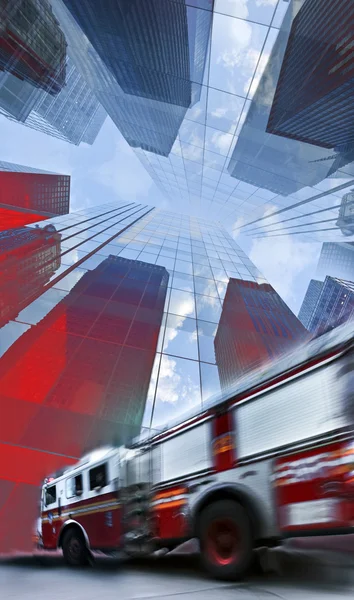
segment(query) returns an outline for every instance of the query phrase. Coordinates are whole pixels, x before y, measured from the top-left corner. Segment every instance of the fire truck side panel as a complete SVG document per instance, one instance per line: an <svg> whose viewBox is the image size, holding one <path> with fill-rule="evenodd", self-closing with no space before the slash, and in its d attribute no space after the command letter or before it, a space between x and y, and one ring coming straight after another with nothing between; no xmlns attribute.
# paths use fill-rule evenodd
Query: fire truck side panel
<svg viewBox="0 0 354 600"><path fill-rule="evenodd" d="M342 441L280 458L276 461L274 481L276 489L276 500L279 526L283 533L289 535L299 535L299 532L320 532L341 529L349 529L354 523L354 491L353 487L354 455L354 443Z"/></svg>
<svg viewBox="0 0 354 600"><path fill-rule="evenodd" d="M288 447L304 440L314 438L342 428L348 423L343 407L343 382L339 375L340 361L335 361L308 374L297 377L235 407L236 428L235 438L238 460L244 460L262 453L273 452L278 448Z"/></svg>
<svg viewBox="0 0 354 600"><path fill-rule="evenodd" d="M152 448L150 468L154 487L154 492L152 500L152 512L154 527L154 535L161 540L184 539L190 536L189 503L189 493L187 480L195 482L213 469L212 445L212 422L210 419L193 426L189 429L183 430L156 444Z"/></svg>
<svg viewBox="0 0 354 600"><path fill-rule="evenodd" d="M160 483L182 479L187 476L189 477L196 473L201 472L209 471L213 468L212 447L211 443L212 439L212 429L211 420L202 423L171 437L160 443L161 451L161 462Z"/></svg>
<svg viewBox="0 0 354 600"><path fill-rule="evenodd" d="M277 523L274 499L274 493L271 480L273 465L273 460L259 460L249 465L245 465L216 473L205 486L202 479L196 486L196 490L190 497L190 511L193 528L197 525L198 514L202 508L212 501L223 498L231 498L243 505L253 521L255 539L279 538L279 529Z"/></svg>
<svg viewBox="0 0 354 600"><path fill-rule="evenodd" d="M65 518L73 520L82 526L87 535L91 548L105 549L118 547L121 533L121 510L117 500L117 496L116 492L97 494L89 499L78 502L74 505L69 505L65 507Z"/></svg>

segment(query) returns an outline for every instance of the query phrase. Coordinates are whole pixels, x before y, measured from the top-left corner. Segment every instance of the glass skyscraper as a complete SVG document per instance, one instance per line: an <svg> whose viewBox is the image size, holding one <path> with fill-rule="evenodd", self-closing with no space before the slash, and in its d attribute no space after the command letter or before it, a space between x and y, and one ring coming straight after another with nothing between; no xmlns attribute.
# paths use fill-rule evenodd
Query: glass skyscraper
<svg viewBox="0 0 354 600"><path fill-rule="evenodd" d="M171 151L188 108L198 102L200 98L211 30L211 12L190 7L183 2L178 3L167 0L147 0L143 3L121 0L114 0L111 5L112 11L96 3L92 3L90 12L79 2L64 2L57 0L51 4L69 43L69 53L77 68L130 146L161 156L167 157Z"/></svg>
<svg viewBox="0 0 354 600"><path fill-rule="evenodd" d="M235 3L228 0L128 0L110 0L102 5L98 2L83 3L77 0L51 0L53 11L66 37L69 54L78 70L157 185L172 202L202 203L209 215L226 223L233 222L235 230L240 229L252 237L287 235L309 241L343 241L344 233L337 223L343 195L354 182L350 148L342 149L338 164L338 153L300 141L272 135L266 128L293 21L306 0L280 0L275 3ZM245 34L243 44L237 32L240 27ZM324 182L328 177L333 178L328 188ZM182 40L188 40L188 61L186 49Z"/></svg>
<svg viewBox="0 0 354 600"><path fill-rule="evenodd" d="M109 4L101 4L93 0L89 0L84 4L77 0L63 0L98 54L112 74L124 93L189 108L193 102L192 87L199 89L194 101L200 96L200 87L202 83L211 27L211 11L196 11L183 0L177 2L169 0L110 0Z"/></svg>
<svg viewBox="0 0 354 600"><path fill-rule="evenodd" d="M74 461L85 451L100 444L126 442L143 428L156 430L190 410L201 410L211 396L225 393L226 387L246 369L282 352L303 339L305 330L268 284L258 269L219 223L162 211L138 203L123 203L96 207L57 217L4 234L0 249L4 254L7 247L6 272L0 297L2 319L0 333L0 388L2 393L0 428L0 505L3 526L0 533L0 550L28 546L38 498L38 483L48 473ZM243 307L224 301L235 281L238 288L245 288ZM244 324L267 349L255 360ZM228 320L237 343L227 355L221 351ZM19 512L22 527L10 527ZM31 266L23 261L26 254L31 256ZM240 337L237 325L241 319L243 329ZM237 363L238 352L243 359ZM222 374L227 370L227 382Z"/></svg>
<svg viewBox="0 0 354 600"><path fill-rule="evenodd" d="M350 281L346 281L336 278L327 276L323 282L314 282L321 284L320 292L316 299L307 293L304 300L299 316L301 312L307 317L307 327L310 332L315 335L319 335L353 318L354 316L354 283ZM313 288L313 280L310 284Z"/></svg>
<svg viewBox="0 0 354 600"><path fill-rule="evenodd" d="M276 91L276 85L286 54L287 42L292 23L298 9L305 0L299 0L290 4L266 66L255 94L228 166L229 173L234 177L251 185L263 188L284 197L294 194L307 186L315 186L325 178L333 161L321 160L328 157L329 153L298 140L294 138L289 140L272 135L267 126L273 98Z"/></svg>
<svg viewBox="0 0 354 600"><path fill-rule="evenodd" d="M66 52L67 46L64 34L61 30L58 22L55 18L48 0L2 0L0 7L0 69L12 73L17 77L45 90L52 95L59 92L65 84L66 70Z"/></svg>
<svg viewBox="0 0 354 600"><path fill-rule="evenodd" d="M96 138L107 116L106 112L100 104L89 86L76 68L68 53L66 64L66 78L65 85L58 94L52 95L34 87L25 81L20 81L10 74L6 73L0 73L0 113L11 120L20 122L26 126L76 145L82 142L92 144Z"/></svg>
<svg viewBox="0 0 354 600"><path fill-rule="evenodd" d="M70 193L70 176L53 173L4 161L0 161L0 232L22 226L57 215L63 215L69 213Z"/></svg>
<svg viewBox="0 0 354 600"><path fill-rule="evenodd" d="M271 133L329 149L337 149L339 153L354 149L354 132L351 125L354 115L352 93L354 77L352 48L353 44L352 32L354 24L354 15L347 0L306 0L293 22L272 106L267 130ZM353 156L346 162L352 162Z"/></svg>
<svg viewBox="0 0 354 600"><path fill-rule="evenodd" d="M310 282L303 301L299 312L298 317L304 326L308 329L314 311L321 293L324 283L325 282L312 279Z"/></svg>
<svg viewBox="0 0 354 600"><path fill-rule="evenodd" d="M350 281L354 281L354 242L338 243L327 242L322 245L322 247L316 273L316 278L324 281L325 277L329 276Z"/></svg>

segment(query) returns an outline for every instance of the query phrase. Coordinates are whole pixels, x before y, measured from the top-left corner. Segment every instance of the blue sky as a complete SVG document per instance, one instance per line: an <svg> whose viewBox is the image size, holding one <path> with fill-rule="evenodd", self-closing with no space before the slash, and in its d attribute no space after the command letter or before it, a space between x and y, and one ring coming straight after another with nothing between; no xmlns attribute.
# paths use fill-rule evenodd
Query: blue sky
<svg viewBox="0 0 354 600"><path fill-rule="evenodd" d="M78 147L10 121L0 116L0 128L2 135L1 159L7 161L42 169L71 175L71 210L122 200L127 200L145 203L166 209L208 218L208 211L204 210L202 204L198 207L190 206L188 202L182 200L177 204L166 198L155 184L111 120L107 118L93 146L82 144ZM298 312L310 278L314 275L320 250L322 244L301 242L295 237L286 236L279 238L253 240L248 237L240 236L235 239L295 313ZM233 222L224 224L231 233Z"/></svg>

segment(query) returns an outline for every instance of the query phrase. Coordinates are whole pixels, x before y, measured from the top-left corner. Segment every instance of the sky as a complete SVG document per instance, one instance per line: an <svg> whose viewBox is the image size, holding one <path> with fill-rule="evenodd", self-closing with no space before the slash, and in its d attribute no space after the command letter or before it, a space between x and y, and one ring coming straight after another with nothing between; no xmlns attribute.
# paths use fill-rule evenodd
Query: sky
<svg viewBox="0 0 354 600"><path fill-rule="evenodd" d="M299 240L297 235L252 239L236 227L244 217L237 213L237 202L247 208L271 210L283 205L272 204L270 191L260 189L251 199L249 188L257 188L241 181L235 193L223 204L208 202L204 198L189 201L186 197L164 194L163 187L158 187L112 121L108 116L92 147L84 143L76 146L29 128L0 116L1 147L0 160L69 175L71 176L71 211L114 201L133 201L187 214L209 218L211 205L215 215L221 206L229 210L229 202L236 208L228 220L219 212L222 223L293 311L298 313L310 279L314 276L322 243ZM206 64L203 83L210 86L207 101L203 106L203 92L200 100L187 114L179 133L179 140L183 160L198 170L204 161L203 172L212 178L216 176L218 164L227 163L234 149L247 111L268 60L282 20L290 5L286 0L216 0L210 48ZM220 174L220 184L237 184L237 180L226 175L225 168ZM191 6L204 6L202 1L190 0ZM176 165L180 159L174 151L171 155ZM198 155L204 151L204 157L199 160ZM206 156L212 163L205 164ZM309 188L304 188L303 193L308 193ZM276 217L272 217L272 223L276 223ZM206 124L203 135L202 123Z"/></svg>
<svg viewBox="0 0 354 600"><path fill-rule="evenodd" d="M70 175L71 179L71 211L95 205L122 200L149 204L164 209L208 218L207 211L203 210L203 206L195 207L181 201L177 204L162 194L111 120L107 118L93 145L83 144L76 146L0 117L0 128L2 141L0 158L5 161ZM290 236L269 239L265 238L254 240L245 236L239 235L234 238L293 311L297 315L310 279L314 276L322 244L302 242ZM224 224L231 234L234 223Z"/></svg>

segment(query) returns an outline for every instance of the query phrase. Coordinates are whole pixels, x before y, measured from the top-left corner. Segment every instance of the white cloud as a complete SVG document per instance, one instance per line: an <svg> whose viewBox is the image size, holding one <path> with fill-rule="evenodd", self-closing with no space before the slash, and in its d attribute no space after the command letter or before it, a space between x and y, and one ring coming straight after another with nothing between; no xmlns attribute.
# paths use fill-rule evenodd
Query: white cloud
<svg viewBox="0 0 354 600"><path fill-rule="evenodd" d="M285 235L278 237L266 237L253 240L251 249L249 253L249 258L253 261L255 265L264 275L269 282L290 306L299 303L298 278L307 270L315 270L319 255L321 245L308 243L298 240L297 236ZM276 217L273 217L273 223L277 222ZM270 210L268 206L268 215Z"/></svg>
<svg viewBox="0 0 354 600"><path fill-rule="evenodd" d="M116 145L112 158L101 165L91 173L97 182L101 183L109 187L121 198L125 200L143 200L148 194L150 188L153 184L152 180L124 139L121 139Z"/></svg>
<svg viewBox="0 0 354 600"><path fill-rule="evenodd" d="M256 5L259 6L276 6L278 0L256 0Z"/></svg>
<svg viewBox="0 0 354 600"><path fill-rule="evenodd" d="M240 228L245 224L245 220L244 216L239 216L235 221L232 228L232 237L236 240L239 236L241 232Z"/></svg>

